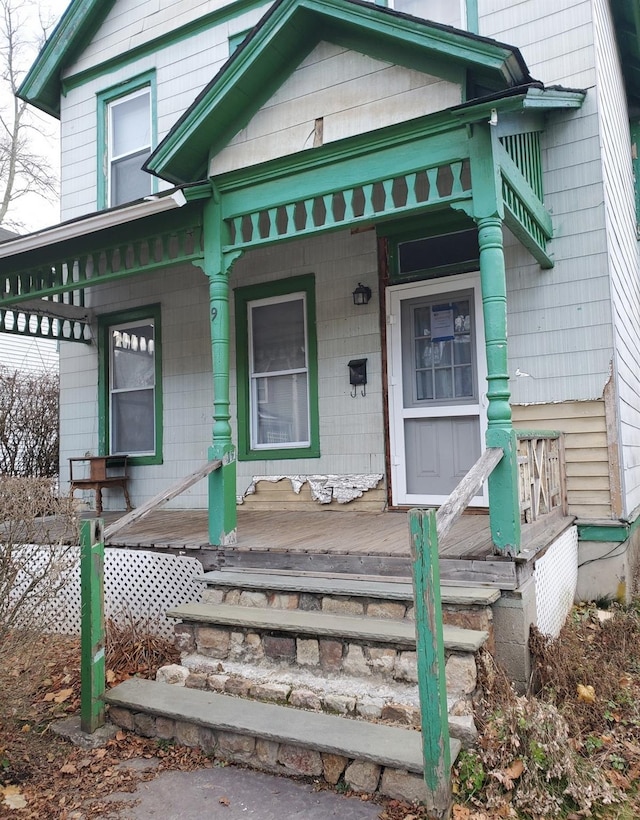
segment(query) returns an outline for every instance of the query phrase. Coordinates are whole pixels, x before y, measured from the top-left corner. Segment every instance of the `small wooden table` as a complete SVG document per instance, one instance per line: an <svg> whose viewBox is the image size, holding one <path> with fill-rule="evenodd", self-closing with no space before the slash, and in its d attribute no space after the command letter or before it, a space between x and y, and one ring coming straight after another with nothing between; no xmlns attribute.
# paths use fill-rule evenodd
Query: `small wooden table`
<svg viewBox="0 0 640 820"><path fill-rule="evenodd" d="M129 477L127 471L127 455L114 455L112 456L95 456L75 457L69 459L70 469L70 477L71 495L77 489L91 489L95 491L96 507L97 514L101 515L103 511L102 502L102 492L103 488L119 487L123 490L127 511L132 510L127 484ZM83 474L80 478L77 473L81 469ZM74 476L74 465L76 465L76 476ZM85 465L80 469L80 464Z"/></svg>

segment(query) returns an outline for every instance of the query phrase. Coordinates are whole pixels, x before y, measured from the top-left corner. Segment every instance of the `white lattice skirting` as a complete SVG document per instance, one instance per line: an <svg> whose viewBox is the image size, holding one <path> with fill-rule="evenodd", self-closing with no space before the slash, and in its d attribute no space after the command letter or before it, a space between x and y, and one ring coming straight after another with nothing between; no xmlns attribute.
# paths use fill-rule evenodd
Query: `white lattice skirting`
<svg viewBox="0 0 640 820"><path fill-rule="evenodd" d="M571 527L552 543L544 555L536 561L534 573L537 614L537 626L543 634L553 637L557 637L573 605L578 575L578 540L577 527Z"/></svg>
<svg viewBox="0 0 640 820"><path fill-rule="evenodd" d="M106 548L104 566L105 606L105 617L113 619L117 623L136 621L148 623L151 631L160 636L171 638L173 634L173 621L165 616L167 610L182 604L199 601L201 595L202 585L193 579L202 572L202 565L194 558L134 550ZM80 634L80 589L79 548L77 548L75 566L64 589L52 605L47 617L49 631L69 634Z"/></svg>

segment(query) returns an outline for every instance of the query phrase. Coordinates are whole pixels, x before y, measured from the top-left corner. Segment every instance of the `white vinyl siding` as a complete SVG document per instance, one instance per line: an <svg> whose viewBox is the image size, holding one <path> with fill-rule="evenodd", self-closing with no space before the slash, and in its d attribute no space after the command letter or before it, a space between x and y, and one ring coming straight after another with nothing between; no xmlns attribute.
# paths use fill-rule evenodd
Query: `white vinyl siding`
<svg viewBox="0 0 640 820"><path fill-rule="evenodd" d="M639 267L633 174L624 84L617 57L617 51L609 5L603 0L594 0L594 27L596 39L597 77L604 182L605 222L607 229L608 262L611 279L611 293L615 351L614 384L618 395L620 444L622 449L623 514L629 516L640 504L640 309L640 282L638 276Z"/></svg>

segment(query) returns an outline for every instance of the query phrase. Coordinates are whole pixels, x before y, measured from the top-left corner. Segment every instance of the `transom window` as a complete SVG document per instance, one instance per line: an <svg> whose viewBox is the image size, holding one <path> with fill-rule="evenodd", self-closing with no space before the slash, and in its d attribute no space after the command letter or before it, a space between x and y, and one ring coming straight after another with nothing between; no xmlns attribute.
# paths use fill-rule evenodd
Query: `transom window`
<svg viewBox="0 0 640 820"><path fill-rule="evenodd" d="M148 86L131 94L111 101L107 106L107 125L108 129L107 150L107 165L108 205L114 206L135 200L150 194L152 190L152 177L142 170L142 166L151 153L152 145L151 104L151 92Z"/></svg>

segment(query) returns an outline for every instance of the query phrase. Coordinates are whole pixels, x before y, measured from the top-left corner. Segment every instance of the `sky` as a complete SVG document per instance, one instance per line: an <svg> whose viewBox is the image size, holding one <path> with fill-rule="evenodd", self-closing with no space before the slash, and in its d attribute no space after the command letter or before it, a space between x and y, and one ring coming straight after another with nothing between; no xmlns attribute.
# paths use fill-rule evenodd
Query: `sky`
<svg viewBox="0 0 640 820"><path fill-rule="evenodd" d="M59 206L58 202L49 203L40 197L34 196L28 196L23 198L13 212L13 218L21 223L20 233L29 233L59 222ZM37 112L38 122L44 125L42 129L46 135L38 134L35 146L40 153L48 158L53 172L59 177L59 124L56 119L41 112ZM60 18L71 0L43 0L39 3L33 3L32 11L27 19L34 32L38 30L38 5L41 9L45 19L52 18L56 23Z"/></svg>

